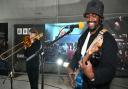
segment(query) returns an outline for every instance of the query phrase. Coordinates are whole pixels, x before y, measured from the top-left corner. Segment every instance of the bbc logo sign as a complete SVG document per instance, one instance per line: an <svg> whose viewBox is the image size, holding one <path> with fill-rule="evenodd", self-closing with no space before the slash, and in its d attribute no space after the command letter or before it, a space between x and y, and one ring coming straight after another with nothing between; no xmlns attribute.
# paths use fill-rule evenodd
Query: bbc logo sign
<svg viewBox="0 0 128 89"><path fill-rule="evenodd" d="M17 28L17 35L26 35L30 32L28 31L32 28Z"/></svg>

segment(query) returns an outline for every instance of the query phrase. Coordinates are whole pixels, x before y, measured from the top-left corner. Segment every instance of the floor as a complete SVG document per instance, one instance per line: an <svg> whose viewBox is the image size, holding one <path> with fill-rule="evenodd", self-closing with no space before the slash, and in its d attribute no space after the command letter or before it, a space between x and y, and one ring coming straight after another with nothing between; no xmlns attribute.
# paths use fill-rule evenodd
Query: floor
<svg viewBox="0 0 128 89"><path fill-rule="evenodd" d="M48 75L44 75L44 85L42 88L42 77L40 74L39 85L39 89L72 89L69 84L69 80L68 80L67 76L63 75L47 74ZM0 79L0 89L30 89L30 88L27 75L25 74L17 74L19 75L14 74L17 76L13 78L13 81L12 86L11 88L11 83L10 78L6 77L8 76L2 76L1 74ZM117 77L115 78L114 79L112 83L111 88L112 89L128 89L128 77Z"/></svg>

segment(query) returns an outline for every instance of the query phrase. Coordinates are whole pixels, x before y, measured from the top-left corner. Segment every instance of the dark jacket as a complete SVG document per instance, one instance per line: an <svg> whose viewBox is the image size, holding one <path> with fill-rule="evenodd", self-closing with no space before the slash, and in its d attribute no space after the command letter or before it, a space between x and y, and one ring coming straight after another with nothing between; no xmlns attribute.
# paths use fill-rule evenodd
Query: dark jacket
<svg viewBox="0 0 128 89"><path fill-rule="evenodd" d="M40 49L41 45L40 41L39 40L35 40L34 44L33 42L32 45L25 50L24 54L26 58L27 58L34 54ZM35 56L26 63L28 63L32 65L33 67L33 63L35 66L37 64L38 66L39 60L39 54L38 54Z"/></svg>
<svg viewBox="0 0 128 89"><path fill-rule="evenodd" d="M109 89L110 84L115 74L117 61L116 62L118 49L117 44L115 40L112 35L108 32L107 32L103 35L104 38L103 42L102 47L99 51L93 54L93 56L88 60L90 60L92 64L94 69L94 73L95 81L91 82L84 74L84 86L85 88L83 89L93 89L91 88L100 89ZM78 61L80 60L81 56L81 50L87 35L89 31L88 28L81 36L78 41L77 49L73 58L70 64L70 66L74 71L76 67L77 69L78 67ZM96 33L97 34L91 35L91 36L89 40L88 47L89 47L92 42L98 34L101 29L102 31L103 27L101 26Z"/></svg>

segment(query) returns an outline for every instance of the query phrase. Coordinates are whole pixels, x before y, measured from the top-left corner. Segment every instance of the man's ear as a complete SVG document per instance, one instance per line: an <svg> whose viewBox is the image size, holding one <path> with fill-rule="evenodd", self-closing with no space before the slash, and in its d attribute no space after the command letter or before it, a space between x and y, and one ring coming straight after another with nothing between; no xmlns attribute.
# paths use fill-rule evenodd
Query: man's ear
<svg viewBox="0 0 128 89"><path fill-rule="evenodd" d="M104 18L99 17L101 18L99 18L99 23L102 24Z"/></svg>

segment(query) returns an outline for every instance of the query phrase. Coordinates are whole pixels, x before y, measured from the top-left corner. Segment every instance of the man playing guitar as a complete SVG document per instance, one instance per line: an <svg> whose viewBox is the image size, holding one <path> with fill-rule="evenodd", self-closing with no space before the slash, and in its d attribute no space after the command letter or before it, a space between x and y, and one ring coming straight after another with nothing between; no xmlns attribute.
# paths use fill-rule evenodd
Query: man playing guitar
<svg viewBox="0 0 128 89"><path fill-rule="evenodd" d="M110 89L110 85L113 78L115 74L117 61L116 63L118 49L117 44L115 40L111 34L108 31L104 30L103 23L102 25L103 18L104 6L102 2L97 0L92 0L87 4L87 8L84 14L85 19L87 22L88 28L81 36L78 41L77 49L72 60L69 65L68 70L69 68L69 72L70 78L72 74L73 75L76 69L80 69L80 74L78 74L82 77L77 78L77 76L76 75L75 82L75 86L73 80L72 83L74 89Z"/></svg>

